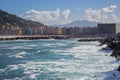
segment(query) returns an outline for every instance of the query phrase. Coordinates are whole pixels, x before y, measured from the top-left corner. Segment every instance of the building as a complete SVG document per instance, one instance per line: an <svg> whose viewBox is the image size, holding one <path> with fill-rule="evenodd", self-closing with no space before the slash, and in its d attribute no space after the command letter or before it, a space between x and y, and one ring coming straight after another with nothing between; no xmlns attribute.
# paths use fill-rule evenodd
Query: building
<svg viewBox="0 0 120 80"><path fill-rule="evenodd" d="M102 24L98 24L98 28L99 34L116 34L120 32L120 24L110 23L106 23Z"/></svg>
<svg viewBox="0 0 120 80"><path fill-rule="evenodd" d="M57 35L62 35L62 28L56 27L56 31Z"/></svg>
<svg viewBox="0 0 120 80"><path fill-rule="evenodd" d="M0 35L22 35L22 29L17 26L4 26L0 27Z"/></svg>
<svg viewBox="0 0 120 80"><path fill-rule="evenodd" d="M119 33L120 31L120 24L116 24L116 33Z"/></svg>

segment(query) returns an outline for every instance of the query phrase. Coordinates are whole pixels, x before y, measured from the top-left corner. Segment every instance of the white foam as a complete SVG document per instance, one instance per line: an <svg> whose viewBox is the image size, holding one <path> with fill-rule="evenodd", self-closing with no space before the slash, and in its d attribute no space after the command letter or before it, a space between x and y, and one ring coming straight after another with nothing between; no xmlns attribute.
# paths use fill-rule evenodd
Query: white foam
<svg viewBox="0 0 120 80"><path fill-rule="evenodd" d="M24 47L20 46L14 46L9 49L22 49Z"/></svg>
<svg viewBox="0 0 120 80"><path fill-rule="evenodd" d="M36 76L39 74L32 74L28 77L31 79L36 79Z"/></svg>
<svg viewBox="0 0 120 80"><path fill-rule="evenodd" d="M8 67L10 68L10 72L12 70L16 70L20 68L16 65L9 65Z"/></svg>
<svg viewBox="0 0 120 80"><path fill-rule="evenodd" d="M37 47L39 45L34 45L30 44L32 45L26 45L32 47Z"/></svg>
<svg viewBox="0 0 120 80"><path fill-rule="evenodd" d="M0 69L1 74L3 72L5 72L5 69Z"/></svg>
<svg viewBox="0 0 120 80"><path fill-rule="evenodd" d="M27 54L27 53L23 51L18 53L17 53L15 57L18 58L23 58L23 55Z"/></svg>
<svg viewBox="0 0 120 80"><path fill-rule="evenodd" d="M5 50L6 48L9 49L33 49L28 46L24 45L25 46L21 45L11 45L11 47L7 47L6 45Z"/></svg>
<svg viewBox="0 0 120 80"><path fill-rule="evenodd" d="M42 51L38 50L37 53L40 53Z"/></svg>
<svg viewBox="0 0 120 80"><path fill-rule="evenodd" d="M3 79L6 80L24 80L18 77L15 78L11 79Z"/></svg>
<svg viewBox="0 0 120 80"><path fill-rule="evenodd" d="M24 55L28 53L24 51L17 53L13 55L9 55L9 57L14 57L19 58L23 58Z"/></svg>

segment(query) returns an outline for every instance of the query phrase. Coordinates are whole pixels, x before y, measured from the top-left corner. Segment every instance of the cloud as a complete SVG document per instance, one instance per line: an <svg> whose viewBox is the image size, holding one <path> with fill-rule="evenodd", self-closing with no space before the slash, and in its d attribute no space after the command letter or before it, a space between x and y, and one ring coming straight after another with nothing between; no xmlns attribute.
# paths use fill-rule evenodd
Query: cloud
<svg viewBox="0 0 120 80"><path fill-rule="evenodd" d="M106 12L114 12L114 10L118 7L116 5L112 5L108 7L106 7L101 9L101 11Z"/></svg>
<svg viewBox="0 0 120 80"><path fill-rule="evenodd" d="M58 9L54 10L56 11L43 11L31 10L27 11L20 16L21 17L25 19L35 21L41 22L45 23L43 22L48 22L55 21L53 22L61 20L61 18L62 16L63 18L62 19L66 20L66 18L67 20L70 14L70 10L68 9L67 9L62 12Z"/></svg>
<svg viewBox="0 0 120 80"><path fill-rule="evenodd" d="M60 11L61 10L57 9L54 11L44 11L30 10L25 12L25 13L20 16L25 19L41 22L39 21L46 21L55 20L59 17L60 13Z"/></svg>
<svg viewBox="0 0 120 80"><path fill-rule="evenodd" d="M116 8L118 7L115 5L111 5L111 6L103 8L97 10L89 8L90 9L85 10L85 15L86 13L85 18L86 19L92 21L104 22L109 23L114 22L118 23L120 21L120 17L114 13Z"/></svg>
<svg viewBox="0 0 120 80"><path fill-rule="evenodd" d="M67 9L63 11L62 16L63 14L64 19L68 19L68 18L70 14L70 9Z"/></svg>

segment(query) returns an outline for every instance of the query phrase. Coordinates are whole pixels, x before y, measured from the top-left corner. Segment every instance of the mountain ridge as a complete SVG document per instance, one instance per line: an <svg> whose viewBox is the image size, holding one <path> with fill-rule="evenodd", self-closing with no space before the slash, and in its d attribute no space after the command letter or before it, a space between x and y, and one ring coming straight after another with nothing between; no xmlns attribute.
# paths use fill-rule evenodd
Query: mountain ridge
<svg viewBox="0 0 120 80"><path fill-rule="evenodd" d="M85 20L80 21L78 20L79 21L74 21L70 23L61 25L53 25L51 26L58 27L89 27L87 26L92 27L96 27L98 23L99 23L101 22L97 22Z"/></svg>

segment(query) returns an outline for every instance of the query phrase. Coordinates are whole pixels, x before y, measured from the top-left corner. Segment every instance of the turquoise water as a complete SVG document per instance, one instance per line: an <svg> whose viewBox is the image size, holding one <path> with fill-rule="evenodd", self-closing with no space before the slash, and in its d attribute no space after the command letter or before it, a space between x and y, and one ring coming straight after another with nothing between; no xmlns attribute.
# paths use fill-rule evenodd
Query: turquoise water
<svg viewBox="0 0 120 80"><path fill-rule="evenodd" d="M97 42L77 42L77 40L18 40L16 41L0 41L0 80L104 80L104 79L107 75L102 73L115 69L114 68L116 67L116 62L115 64L114 59L109 56L105 56L112 52L106 52L99 50L103 47L98 46L99 43Z"/></svg>

